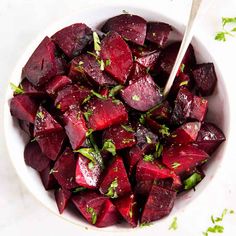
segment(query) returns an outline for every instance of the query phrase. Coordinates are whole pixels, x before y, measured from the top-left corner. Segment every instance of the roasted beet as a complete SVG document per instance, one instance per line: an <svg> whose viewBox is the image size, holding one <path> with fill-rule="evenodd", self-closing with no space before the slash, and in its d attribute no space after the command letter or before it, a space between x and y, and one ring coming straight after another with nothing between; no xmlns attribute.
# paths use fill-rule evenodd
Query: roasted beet
<svg viewBox="0 0 236 236"><path fill-rule="evenodd" d="M205 118L207 113L208 107L208 101L202 97L194 96L191 108L190 118L196 120L200 121L202 122Z"/></svg>
<svg viewBox="0 0 236 236"><path fill-rule="evenodd" d="M34 123L34 121L38 108L38 103L32 98L31 98L27 95L21 94L23 95L18 95L12 98L10 102L10 109L11 115L18 119L26 121L32 123Z"/></svg>
<svg viewBox="0 0 236 236"><path fill-rule="evenodd" d="M48 158L52 160L56 160L62 148L62 146L66 136L64 131L60 131L60 132L51 133L45 136L39 137L38 136L37 141L42 151Z"/></svg>
<svg viewBox="0 0 236 236"><path fill-rule="evenodd" d="M131 84L135 82L141 77L145 77L147 74L147 69L143 66L136 62L135 63L134 61L133 66L128 78L129 80L129 84Z"/></svg>
<svg viewBox="0 0 236 236"><path fill-rule="evenodd" d="M160 219L169 214L173 207L176 196L176 191L164 188L159 186L153 185L147 201L143 210L141 219L141 223L145 223Z"/></svg>
<svg viewBox="0 0 236 236"><path fill-rule="evenodd" d="M72 79L75 80L82 81L89 84L99 86L110 86L115 85L118 83L117 82L108 76L105 72L101 70L101 66L98 61L95 57L89 54L82 54L72 60L69 74Z"/></svg>
<svg viewBox="0 0 236 236"><path fill-rule="evenodd" d="M57 76L55 77L51 80L49 82L45 87L46 92L50 95L55 95L57 91L61 90L64 87L72 83L71 79L69 77L65 76Z"/></svg>
<svg viewBox="0 0 236 236"><path fill-rule="evenodd" d="M71 196L71 192L65 189L59 188L61 189L55 190L54 194L58 209L60 214L62 214L66 207Z"/></svg>
<svg viewBox="0 0 236 236"><path fill-rule="evenodd" d="M92 161L80 154L79 153L76 166L75 179L78 184L79 185L87 188L94 189L98 187L98 185L101 173L101 168L98 163Z"/></svg>
<svg viewBox="0 0 236 236"><path fill-rule="evenodd" d="M147 32L146 39L151 42L157 44L157 46L161 47L161 48L165 47L166 44L168 39L169 33L170 33L172 29L171 26L165 23L161 22L148 22L147 25Z"/></svg>
<svg viewBox="0 0 236 236"><path fill-rule="evenodd" d="M89 43L92 41L92 31L89 27L84 24L78 23L76 23L62 29L53 35L52 38L55 42L69 58L72 58L79 55L82 51L87 45Z"/></svg>
<svg viewBox="0 0 236 236"><path fill-rule="evenodd" d="M128 115L126 110L124 106L121 101L117 100L112 100L111 98L107 99L94 98L89 101L86 107L85 111L88 116L88 123L89 127L95 131L96 130L101 130L110 127L110 126L122 123L127 122L128 118Z"/></svg>
<svg viewBox="0 0 236 236"><path fill-rule="evenodd" d="M90 95L91 91L87 88L83 86L78 86L80 85L72 84L74 85L69 85L58 92L57 96L55 100L55 106L60 110L63 112L64 112L72 105L76 105L76 104L80 105L84 100L86 98Z"/></svg>
<svg viewBox="0 0 236 236"><path fill-rule="evenodd" d="M187 144L189 145L176 146L164 149L162 159L163 163L169 168L173 170L177 175L182 175L182 176L189 173L190 172L196 167L203 164L208 160L209 156L207 153L191 144Z"/></svg>
<svg viewBox="0 0 236 236"><path fill-rule="evenodd" d="M157 120L162 120L168 122L170 118L171 114L171 107L168 101L166 100L161 103L161 104L156 107L155 107L149 111L150 117L153 118Z"/></svg>
<svg viewBox="0 0 236 236"><path fill-rule="evenodd" d="M34 136L42 136L47 135L54 132L62 131L63 128L62 127L49 113L46 109L41 106L40 106L38 110L35 118L34 127Z"/></svg>
<svg viewBox="0 0 236 236"><path fill-rule="evenodd" d="M47 190L51 190L57 188L58 185L56 180L54 176L51 171L51 166L49 163L46 168L43 170L39 172L41 180L46 191Z"/></svg>
<svg viewBox="0 0 236 236"><path fill-rule="evenodd" d="M22 88L24 95L28 95L34 97L45 97L46 93L40 89L36 87L30 82L29 81L29 80L25 78L21 81L20 85Z"/></svg>
<svg viewBox="0 0 236 236"><path fill-rule="evenodd" d="M108 168L107 172L104 177L100 186L100 192L111 198L115 198L126 195L127 194L131 192L131 188L123 162L122 158L118 156L116 156L113 162Z"/></svg>
<svg viewBox="0 0 236 236"><path fill-rule="evenodd" d="M27 121L21 120L19 120L19 124L20 128L24 131L31 137L33 137L33 131L34 129L33 124Z"/></svg>
<svg viewBox="0 0 236 236"><path fill-rule="evenodd" d="M133 194L120 198L116 199L114 202L115 205L117 209L122 216L132 227L136 227L137 226L138 218L138 210L137 201L134 194Z"/></svg>
<svg viewBox="0 0 236 236"><path fill-rule="evenodd" d="M74 155L70 148L66 148L66 149L59 157L55 163L55 164L52 171L54 176L59 184L60 184L62 188L69 189L71 189L77 187L78 185L75 181L75 177L76 161L74 157Z"/></svg>
<svg viewBox="0 0 236 236"><path fill-rule="evenodd" d="M63 116L63 120L65 124L65 128L67 136L68 136L73 149L78 149L84 142L86 138L86 133L88 130L82 113L78 107L73 107L67 111Z"/></svg>
<svg viewBox="0 0 236 236"><path fill-rule="evenodd" d="M221 130L215 125L211 123L205 122L204 122L201 127L200 131L199 131L197 139L195 143L197 147L203 150L209 154L210 155L214 152L221 143L226 140L225 136Z"/></svg>
<svg viewBox="0 0 236 236"><path fill-rule="evenodd" d="M117 32L111 32L102 40L101 45L101 50L100 55L102 60L106 62L107 61L109 61L109 66L108 64L105 68L105 72L106 71L114 77L119 83L123 84L125 83L132 68L133 63L131 51L126 43Z"/></svg>
<svg viewBox="0 0 236 236"><path fill-rule="evenodd" d="M24 67L22 73L22 78L27 78L32 84L36 85L36 86L45 84L47 82L53 77L57 75L56 61L55 57L56 49L54 44L49 37L45 37L33 53Z"/></svg>
<svg viewBox="0 0 236 236"><path fill-rule="evenodd" d="M208 96L212 94L216 85L217 79L217 77L215 71L214 64L212 63L205 63L201 64L198 64L194 70L192 71L194 80L196 84L198 90L202 96Z"/></svg>
<svg viewBox="0 0 236 236"><path fill-rule="evenodd" d="M118 150L129 147L133 146L136 142L134 134L134 131L130 125L120 125L116 126L113 126L105 130L103 136L104 144L107 140L110 141L114 144L116 149Z"/></svg>
<svg viewBox="0 0 236 236"><path fill-rule="evenodd" d="M27 165L33 168L38 171L41 171L45 169L48 165L50 161L42 152L37 142L33 141L35 142L29 142L26 146L24 152L24 158L26 165Z"/></svg>
<svg viewBox="0 0 236 236"><path fill-rule="evenodd" d="M146 75L146 76L139 79L135 82L126 87L122 92L122 97L127 104L131 107L139 111L146 111L153 107L157 104L161 102L162 98L161 91L160 93L160 88L155 84L151 76L150 75Z"/></svg>
<svg viewBox="0 0 236 236"><path fill-rule="evenodd" d="M198 135L199 129L200 131L201 123L199 122L188 122L179 127L171 133L169 137L168 138L168 143L173 144L187 144L196 141Z"/></svg>
<svg viewBox="0 0 236 236"><path fill-rule="evenodd" d="M136 44L143 45L145 40L146 34L146 30L147 26L145 20L139 16L130 14L122 14L109 19L105 23L102 28L102 31L106 33L110 31L114 31L120 34L124 39L129 40Z"/></svg>

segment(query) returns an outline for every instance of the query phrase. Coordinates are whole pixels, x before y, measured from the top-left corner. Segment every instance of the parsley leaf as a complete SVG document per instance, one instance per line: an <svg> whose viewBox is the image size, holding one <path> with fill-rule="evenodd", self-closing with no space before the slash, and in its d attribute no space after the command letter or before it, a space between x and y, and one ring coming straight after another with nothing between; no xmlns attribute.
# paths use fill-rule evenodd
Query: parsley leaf
<svg viewBox="0 0 236 236"><path fill-rule="evenodd" d="M191 189L192 188L198 184L202 179L201 175L197 173L192 174L189 178L188 177L185 181L184 179L184 189L187 190Z"/></svg>
<svg viewBox="0 0 236 236"><path fill-rule="evenodd" d="M93 111L91 110L87 110L87 111L83 113L84 117L85 117L86 121L89 121L89 117L92 115Z"/></svg>
<svg viewBox="0 0 236 236"><path fill-rule="evenodd" d="M110 152L114 157L116 154L116 148L112 140L110 139L106 140L105 141L102 149L107 151Z"/></svg>
<svg viewBox="0 0 236 236"><path fill-rule="evenodd" d="M131 126L127 125L121 125L122 128L128 132L134 132L133 128Z"/></svg>
<svg viewBox="0 0 236 236"><path fill-rule="evenodd" d="M120 85L116 85L118 86L113 87L110 91L108 96L111 97L112 97L118 94L118 92L125 86Z"/></svg>
<svg viewBox="0 0 236 236"><path fill-rule="evenodd" d="M80 148L82 149L75 150L73 151L77 153L77 152L81 154L90 160L90 161L95 162L96 158L95 159L96 154L95 150L92 148Z"/></svg>
<svg viewBox="0 0 236 236"><path fill-rule="evenodd" d="M100 94L96 92L93 90L91 90L92 95L93 95L99 98L100 99L105 100L106 98Z"/></svg>
<svg viewBox="0 0 236 236"><path fill-rule="evenodd" d="M36 116L40 119L44 119L44 115L42 111L38 112L37 112Z"/></svg>
<svg viewBox="0 0 236 236"><path fill-rule="evenodd" d="M156 149L154 154L156 158L159 158L161 155L163 151L163 145L159 142L157 142L156 145Z"/></svg>
<svg viewBox="0 0 236 236"><path fill-rule="evenodd" d="M93 130L94 129L89 128L91 129L88 129L87 133L86 131L86 137L88 137L92 134Z"/></svg>
<svg viewBox="0 0 236 236"><path fill-rule="evenodd" d="M152 144L152 140L151 139L148 135L145 135L147 143L150 144Z"/></svg>
<svg viewBox="0 0 236 236"><path fill-rule="evenodd" d="M95 224L97 220L97 214L94 209L95 208L89 207L87 207L87 212L91 214L92 225L93 224Z"/></svg>
<svg viewBox="0 0 236 236"><path fill-rule="evenodd" d="M133 101L140 101L140 97L137 95L133 95L132 98Z"/></svg>
<svg viewBox="0 0 236 236"><path fill-rule="evenodd" d="M142 114L139 119L139 121L141 124L145 124L146 115L144 114Z"/></svg>
<svg viewBox="0 0 236 236"><path fill-rule="evenodd" d="M118 196L116 190L118 186L118 182L116 177L115 179L110 185L108 189L108 193L107 191L106 196L110 197L111 198L117 198Z"/></svg>
<svg viewBox="0 0 236 236"><path fill-rule="evenodd" d="M185 68L185 64L183 62L180 67L180 71L183 73Z"/></svg>
<svg viewBox="0 0 236 236"><path fill-rule="evenodd" d="M161 129L160 127L159 132L163 137L167 136L165 137L170 136L169 128L165 125L161 125Z"/></svg>
<svg viewBox="0 0 236 236"><path fill-rule="evenodd" d="M143 161L148 162L153 162L154 160L154 156L150 154L151 155L145 155L143 159Z"/></svg>
<svg viewBox="0 0 236 236"><path fill-rule="evenodd" d="M94 163L93 162L89 162L88 165L88 167L91 171L94 167Z"/></svg>
<svg viewBox="0 0 236 236"><path fill-rule="evenodd" d="M96 51L100 51L101 49L100 43L101 44L98 34L95 32L93 32L94 47L95 52Z"/></svg>
<svg viewBox="0 0 236 236"><path fill-rule="evenodd" d="M176 230L178 227L177 221L177 217L174 217L172 222L170 226L169 225L169 230Z"/></svg>
<svg viewBox="0 0 236 236"><path fill-rule="evenodd" d="M23 88L21 84L18 86L14 85L16 84L10 83L11 88L14 92L16 94L23 94L24 92Z"/></svg>
<svg viewBox="0 0 236 236"><path fill-rule="evenodd" d="M173 166L171 167L175 169L179 167L180 165L181 167L181 164L177 162L174 162L174 164L173 162L171 166Z"/></svg>
<svg viewBox="0 0 236 236"><path fill-rule="evenodd" d="M227 17L222 17L222 25L225 26L227 24L232 23L236 23L236 17L231 18Z"/></svg>
<svg viewBox="0 0 236 236"><path fill-rule="evenodd" d="M187 79L186 81L182 81L179 85L179 86L183 86L188 85L189 81Z"/></svg>
<svg viewBox="0 0 236 236"><path fill-rule="evenodd" d="M222 32L217 32L215 36L215 40L222 41L224 41L225 43L226 39L225 32L221 31Z"/></svg>
<svg viewBox="0 0 236 236"><path fill-rule="evenodd" d="M77 193L82 191L86 189L85 187L78 187L76 188L71 192L76 193Z"/></svg>

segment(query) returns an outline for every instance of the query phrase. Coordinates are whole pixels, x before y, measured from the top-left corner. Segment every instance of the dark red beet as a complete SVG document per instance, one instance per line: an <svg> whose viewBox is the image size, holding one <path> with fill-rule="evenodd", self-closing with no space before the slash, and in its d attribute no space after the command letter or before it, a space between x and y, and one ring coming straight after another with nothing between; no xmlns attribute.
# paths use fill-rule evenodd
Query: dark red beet
<svg viewBox="0 0 236 236"><path fill-rule="evenodd" d="M67 67L67 63L64 57L64 55L60 56L58 54L58 50L55 55L56 56L55 61L56 71L57 71L56 75L64 75L66 72Z"/></svg>
<svg viewBox="0 0 236 236"><path fill-rule="evenodd" d="M208 153L210 155L214 152L221 143L226 139L222 131L215 125L211 123L205 122L202 125L198 135L197 139L195 143L199 149L201 149Z"/></svg>
<svg viewBox="0 0 236 236"><path fill-rule="evenodd" d="M131 84L135 82L141 77L145 77L147 75L147 71L146 71L147 69L138 63L136 62L134 62L133 65L132 69L129 75L129 84Z"/></svg>
<svg viewBox="0 0 236 236"><path fill-rule="evenodd" d="M87 97L91 94L91 91L87 88L83 86L78 86L80 85L72 84L74 85L69 85L58 92L57 96L55 100L55 106L63 112L64 112L72 105L76 105L76 104L80 105L84 100Z"/></svg>
<svg viewBox="0 0 236 236"><path fill-rule="evenodd" d="M55 163L54 167L53 168L53 174L57 181L61 186L62 188L67 189L71 189L77 187L78 187L78 185L75 181L75 177L76 161L74 157L74 155L70 148L66 148L66 149L59 157Z"/></svg>
<svg viewBox="0 0 236 236"><path fill-rule="evenodd" d="M148 22L147 25L147 32L146 39L151 42L156 44L161 48L165 47L166 44L168 39L169 34L172 30L171 26L165 23L161 22Z"/></svg>
<svg viewBox="0 0 236 236"><path fill-rule="evenodd" d="M212 94L216 85L217 79L217 77L215 71L214 64L212 63L204 63L196 66L196 68L192 71L195 82L198 90L202 96L208 96Z"/></svg>
<svg viewBox="0 0 236 236"><path fill-rule="evenodd" d="M150 75L146 75L145 77L140 78L135 82L125 88L121 93L122 97L127 104L131 107L139 111L146 111L153 107L157 104L161 102L162 96L159 88L154 82L151 76Z"/></svg>
<svg viewBox="0 0 236 236"><path fill-rule="evenodd" d="M199 122L188 122L179 127L174 131L171 134L168 138L167 140L169 144L187 144L196 141L198 135L199 129L200 131L201 123Z"/></svg>
<svg viewBox="0 0 236 236"><path fill-rule="evenodd" d="M120 198L116 199L114 202L115 205L117 209L122 216L132 227L136 227L137 226L138 218L138 211L137 202L134 194L133 194Z"/></svg>
<svg viewBox="0 0 236 236"><path fill-rule="evenodd" d="M59 188L61 189L55 190L54 194L58 209L60 214L62 214L66 207L71 196L71 192L65 189Z"/></svg>
<svg viewBox="0 0 236 236"><path fill-rule="evenodd" d="M146 117L145 122L146 120L146 124L150 130L154 133L158 135L166 136L166 135L161 133L160 131L161 131L163 126L153 119L149 117ZM168 137L168 134L167 135Z"/></svg>
<svg viewBox="0 0 236 236"><path fill-rule="evenodd" d="M147 29L146 21L142 18L140 16L128 14L122 14L109 19L106 22L102 28L102 31L106 33L110 31L115 31L120 34L123 38L133 42L134 43L141 45L143 45L145 40L146 34L146 27Z"/></svg>
<svg viewBox="0 0 236 236"><path fill-rule="evenodd" d="M38 88L36 88L31 82L30 83L28 79L24 78L21 82L20 85L22 88L24 92L24 95L28 95L34 97L45 97L46 93Z"/></svg>
<svg viewBox="0 0 236 236"><path fill-rule="evenodd" d="M76 23L62 29L53 35L52 38L55 42L69 58L72 58L79 55L82 51L92 40L92 31L89 27L84 24L78 23Z"/></svg>
<svg viewBox="0 0 236 236"><path fill-rule="evenodd" d="M118 100L112 100L111 98L107 99L94 98L89 101L86 108L86 112L89 114L88 121L88 126L94 130L101 130L117 124L123 123L128 121L128 115L126 110L122 102Z"/></svg>
<svg viewBox="0 0 236 236"><path fill-rule="evenodd" d="M143 181L151 181L163 179L169 179L169 178L173 179L173 188L177 189L181 184L180 178L172 171L159 163L157 161L153 162L149 162L142 160L140 160L137 165L136 170L136 179L137 183Z"/></svg>
<svg viewBox="0 0 236 236"><path fill-rule="evenodd" d="M25 147L24 154L24 158L26 165L27 165L38 171L41 171L45 169L48 165L50 160L43 154L37 142L29 142Z"/></svg>
<svg viewBox="0 0 236 236"><path fill-rule="evenodd" d="M99 89L99 93L102 94L100 95L106 98L108 98L109 94L110 91L108 87L102 87Z"/></svg>
<svg viewBox="0 0 236 236"><path fill-rule="evenodd" d="M31 137L33 137L33 128L34 130L33 124L27 121L21 120L19 120L19 124L20 128L24 131Z"/></svg>
<svg viewBox="0 0 236 236"><path fill-rule="evenodd" d="M35 118L34 127L34 136L42 136L50 134L54 132L62 131L63 129L61 125L48 113L46 109L41 106L40 106L38 110Z"/></svg>
<svg viewBox="0 0 236 236"><path fill-rule="evenodd" d="M117 32L109 32L102 41L101 44L101 50L100 54L101 58L104 62L108 60L109 60L110 64L109 65L105 67L105 72L106 71L114 77L119 83L123 84L125 83L132 68L133 63L131 51L126 43Z"/></svg>
<svg viewBox="0 0 236 236"><path fill-rule="evenodd" d="M96 192L92 191L88 191L80 193L72 198L72 201L76 207L87 221L91 224L96 224L97 221L100 216L101 212L105 202L109 199L108 198Z"/></svg>
<svg viewBox="0 0 236 236"><path fill-rule="evenodd" d="M66 133L69 138L71 145L73 149L77 149L83 144L86 139L86 133L88 130L86 126L86 124L82 114L79 108L77 107L73 107L67 111L63 116L63 121L64 119Z"/></svg>
<svg viewBox="0 0 236 236"><path fill-rule="evenodd" d="M164 188L159 186L153 185L147 201L143 210L141 219L141 223L150 222L157 220L166 216L169 214L173 207L176 196L176 191Z"/></svg>
<svg viewBox="0 0 236 236"><path fill-rule="evenodd" d="M105 130L103 134L103 138L104 142L107 140L111 140L115 146L117 150L123 149L128 147L132 147L136 142L134 134L134 130L133 132L132 129L132 127L128 125L116 125L118 126L113 126ZM128 126L128 131L127 129ZM131 130L129 130L130 128Z"/></svg>
<svg viewBox="0 0 236 236"><path fill-rule="evenodd" d="M34 123L34 121L38 108L38 103L32 98L31 98L27 95L18 95L14 97L13 97L10 102L10 109L11 115L18 119L26 121L32 123Z"/></svg>
<svg viewBox="0 0 236 236"><path fill-rule="evenodd" d="M51 80L49 82L45 87L46 92L50 95L54 95L60 90L64 87L72 83L71 79L69 77L65 76L57 76L55 77Z"/></svg>
<svg viewBox="0 0 236 236"><path fill-rule="evenodd" d="M138 62L138 63L146 68L148 69L146 70L153 70L155 65L156 65L158 59L160 54L160 51L157 51L153 53L142 57L136 58L136 60L134 61Z"/></svg>
<svg viewBox="0 0 236 236"><path fill-rule="evenodd" d="M191 109L190 118L191 118L195 120L201 121L202 122L205 118L207 113L208 107L208 101L205 99L201 97L195 96L194 95Z"/></svg>
<svg viewBox="0 0 236 236"><path fill-rule="evenodd" d="M122 196L123 196L131 192L131 188L124 165L123 161L121 157L117 156L114 160L112 164L108 167L107 172L104 176L99 189L101 193L106 195L112 198L116 198Z"/></svg>
<svg viewBox="0 0 236 236"><path fill-rule="evenodd" d="M102 209L100 213L100 215L96 223L96 227L107 227L113 225L117 223L119 219L119 215L116 208L108 198L104 203Z"/></svg>
<svg viewBox="0 0 236 236"><path fill-rule="evenodd" d="M54 44L49 37L45 37L33 53L24 67L22 73L22 78L27 78L32 84L36 85L36 86L45 84L47 82L53 77L57 75L56 61L55 56L56 49Z"/></svg>
<svg viewBox="0 0 236 236"><path fill-rule="evenodd" d="M98 187L98 183L100 178L101 173L101 169L99 165L99 164L91 162L89 159L80 154L79 153L76 166L75 179L78 184L79 185L88 188L92 189L96 189ZM90 168L90 163L92 163L92 164Z"/></svg>
<svg viewBox="0 0 236 236"><path fill-rule="evenodd" d="M46 168L40 172L39 172L41 180L46 191L47 190L51 190L56 188L57 186L58 185L56 180L54 176L51 172L51 166L49 163Z"/></svg>
<svg viewBox="0 0 236 236"><path fill-rule="evenodd" d="M69 75L73 80L83 81L83 82L98 86L110 86L115 85L118 83L117 82L109 77L105 72L101 70L100 66L96 58L93 56L89 54L82 54L72 60Z"/></svg>
<svg viewBox="0 0 236 236"><path fill-rule="evenodd" d="M149 113L151 118L153 118L157 120L163 120L167 122L169 121L171 114L171 107L168 101L166 100L158 106L152 109L151 110Z"/></svg>
<svg viewBox="0 0 236 236"><path fill-rule="evenodd" d="M177 175L182 175L182 176L189 173L190 172L196 167L203 164L204 163L208 160L209 156L207 153L190 144L186 145L178 146L176 146L168 148L164 148L162 158L163 163L169 168L173 170Z"/></svg>
<svg viewBox="0 0 236 236"><path fill-rule="evenodd" d="M62 146L66 136L64 131L60 131L60 132L51 133L46 136L40 137L37 138L37 141L42 151L46 156L52 160L56 160L62 148Z"/></svg>

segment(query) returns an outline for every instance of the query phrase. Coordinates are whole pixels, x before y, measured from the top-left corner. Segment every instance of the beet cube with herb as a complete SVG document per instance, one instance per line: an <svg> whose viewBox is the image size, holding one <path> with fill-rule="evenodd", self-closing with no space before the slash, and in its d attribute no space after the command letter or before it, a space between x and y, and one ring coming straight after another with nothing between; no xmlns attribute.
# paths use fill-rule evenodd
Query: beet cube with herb
<svg viewBox="0 0 236 236"><path fill-rule="evenodd" d="M52 172L53 172L51 168L51 164L49 163L46 168L39 172L42 183L45 189L46 190L50 190L54 189L58 187L58 184Z"/></svg>
<svg viewBox="0 0 236 236"><path fill-rule="evenodd" d="M71 196L71 192L65 189L59 188L61 189L55 190L55 192L54 193L58 209L60 214L62 214L66 207Z"/></svg>

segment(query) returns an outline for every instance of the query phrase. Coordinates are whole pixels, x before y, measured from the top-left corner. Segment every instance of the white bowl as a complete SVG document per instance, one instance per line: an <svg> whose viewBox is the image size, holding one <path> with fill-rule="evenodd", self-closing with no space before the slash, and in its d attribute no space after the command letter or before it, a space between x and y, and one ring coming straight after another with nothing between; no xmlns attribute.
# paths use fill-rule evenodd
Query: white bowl
<svg viewBox="0 0 236 236"><path fill-rule="evenodd" d="M11 77L10 81L16 84L20 83L21 70L24 65L34 50L40 42L46 35L50 36L58 30L73 23L82 22L94 29L99 28L105 20L111 17L122 13L124 9L130 13L139 15L150 21L163 21L172 25L179 32L183 32L183 25L176 19L175 15L166 13L162 16L159 11L151 10L151 7L143 8L136 8L125 5L114 8L114 6L103 6L103 7L80 11L66 18L50 27L36 39L32 43L27 49L16 66ZM16 121L11 116L9 110L9 100L12 96L12 92L9 86L7 91L4 110L4 119L5 137L8 149L9 155L19 177L32 194L46 207L59 216L58 211L54 198L53 193L45 191L38 174L32 169L26 166L24 162L23 152L27 139L24 133L20 130ZM198 63L205 62L214 62L218 79L218 83L213 95L209 99L209 109L208 118L222 129L227 137L230 126L229 115L229 103L223 77L217 65L201 39L201 35L196 35L192 43L194 47ZM206 176L202 182L197 186L197 192L191 191L178 197L172 212L169 216L161 220L154 222L153 226L146 228L146 231L157 232L167 235L169 235L168 226L173 216L179 216L183 214L189 214L186 220L186 225L191 224L192 220L195 216L189 211L190 207L194 205L198 198L207 188L209 183L217 172L218 166L224 156L224 152L227 145L227 140L216 152L213 159L206 169ZM81 230L86 228L102 232L102 235L109 235L110 232L122 234L136 233L136 235L140 235L144 232L141 228L131 229L126 225L118 225L102 229L98 229L88 224L80 217L73 212L67 210L60 216L65 219L79 226ZM199 206L202 211L204 213L204 206ZM219 104L225 105L219 109Z"/></svg>

